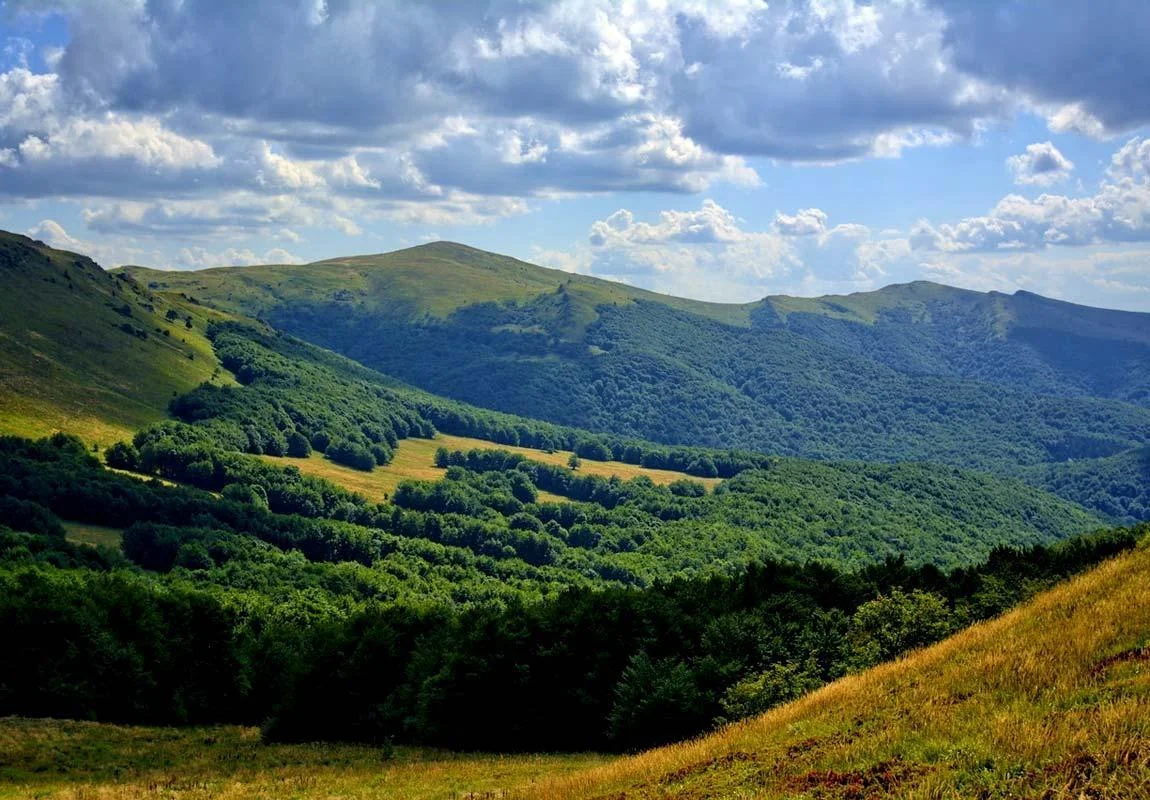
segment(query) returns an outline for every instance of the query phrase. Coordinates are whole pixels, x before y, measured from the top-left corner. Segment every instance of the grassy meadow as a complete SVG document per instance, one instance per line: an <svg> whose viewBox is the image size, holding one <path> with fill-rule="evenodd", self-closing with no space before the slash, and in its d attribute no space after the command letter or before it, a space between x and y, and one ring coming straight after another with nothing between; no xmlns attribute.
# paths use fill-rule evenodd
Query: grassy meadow
<svg viewBox="0 0 1150 800"><path fill-rule="evenodd" d="M209 379L222 384L232 380L219 366L204 332L209 322L226 316L174 295L159 296L146 286L116 278L85 258L33 244L22 237L0 233L0 253L14 259L1 274L4 288L0 302L0 432L36 438L65 430L101 447L132 436L139 429L165 418L169 400Z"/></svg>
<svg viewBox="0 0 1150 800"><path fill-rule="evenodd" d="M307 459L263 456L264 461L281 466L290 465L298 467L303 473L326 479L351 491L355 491L374 501L381 501L391 496L401 481L408 480L439 480L447 470L434 466L435 451L441 447L449 450L498 449L516 453L536 461L566 467L571 453L564 451L547 452L528 448L498 444L485 440L442 434L438 434L434 440L409 438L400 441L391 464L366 472L336 464L315 452ZM626 480L644 475L660 486L685 478L702 483L711 488L720 483L719 479L700 478L669 470L654 469L613 461L601 462L582 458L579 473L609 478L615 476ZM562 496L542 491L538 495L541 502L563 502Z"/></svg>
<svg viewBox="0 0 1150 800"><path fill-rule="evenodd" d="M0 720L0 800L157 800L205 800L210 797L231 800L269 800L322 798L420 800L496 797L498 790L526 786L546 775L559 775L596 766L608 759L598 755L473 755L412 748L380 748L346 745L262 745L257 729L221 726L183 729L135 727L79 722L9 718Z"/></svg>

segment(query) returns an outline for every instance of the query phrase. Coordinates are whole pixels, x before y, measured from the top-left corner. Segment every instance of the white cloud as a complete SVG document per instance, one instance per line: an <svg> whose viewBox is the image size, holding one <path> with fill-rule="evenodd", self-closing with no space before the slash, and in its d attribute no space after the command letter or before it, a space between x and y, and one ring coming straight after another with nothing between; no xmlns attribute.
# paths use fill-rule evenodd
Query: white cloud
<svg viewBox="0 0 1150 800"><path fill-rule="evenodd" d="M629 209L621 209L591 225L587 245L566 253L538 250L546 265L613 279L664 292L717 301L746 302L776 291L842 291L874 288L874 280L910 257L910 246L906 239L873 239L869 228L853 222L830 226L827 215L819 209L803 209L792 215L778 213L768 230L753 230L722 205L708 199L696 210L663 210L654 221L639 220Z"/></svg>
<svg viewBox="0 0 1150 800"><path fill-rule="evenodd" d="M43 241L52 247L75 252L85 253L88 244L72 236L57 222L51 219L45 219L26 231L29 237Z"/></svg>
<svg viewBox="0 0 1150 800"><path fill-rule="evenodd" d="M1014 194L1004 196L987 215L966 218L955 224L934 224L922 220L912 229L910 240L914 249L944 252L961 252L1017 250L1038 250L1054 246L1078 246L1110 242L1150 241L1150 176L1145 173L1144 152L1140 139L1132 139L1117 152L1113 158L1108 180L1103 182L1095 194L1083 197L1043 194L1033 200Z"/></svg>
<svg viewBox="0 0 1150 800"><path fill-rule="evenodd" d="M162 266L178 269L200 269L223 266L248 266L260 264L301 264L303 260L281 248L274 248L259 256L249 248L229 248L219 251L210 251L201 247L188 247L180 250L176 260Z"/></svg>
<svg viewBox="0 0 1150 800"><path fill-rule="evenodd" d="M827 214L819 208L800 209L794 216L777 212L774 223L774 228L781 234L787 236L807 236L826 233Z"/></svg>
<svg viewBox="0 0 1150 800"><path fill-rule="evenodd" d="M1088 112L1078 103L1073 103L1054 108L1047 116L1047 123L1050 130L1056 133L1074 133L1095 139L1102 139L1107 137L1107 131L1103 123Z"/></svg>
<svg viewBox="0 0 1150 800"><path fill-rule="evenodd" d="M1025 153L1008 157L1005 162L1013 177L1015 183L1045 186L1053 185L1066 179L1074 168L1074 163L1067 159L1050 141L1027 145Z"/></svg>
<svg viewBox="0 0 1150 800"><path fill-rule="evenodd" d="M1136 137L1131 139L1120 148L1112 157L1108 175L1112 180L1119 181L1126 179L1139 180L1144 181L1150 178L1150 140Z"/></svg>

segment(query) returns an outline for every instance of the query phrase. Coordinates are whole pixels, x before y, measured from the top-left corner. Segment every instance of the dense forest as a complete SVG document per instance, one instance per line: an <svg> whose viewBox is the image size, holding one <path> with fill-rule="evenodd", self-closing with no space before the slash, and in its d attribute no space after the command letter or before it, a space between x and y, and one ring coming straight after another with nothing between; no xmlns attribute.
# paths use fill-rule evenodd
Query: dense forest
<svg viewBox="0 0 1150 800"><path fill-rule="evenodd" d="M638 748L693 734L720 722L755 713L844 674L936 640L972 621L993 615L1038 589L1135 543L1140 531L1117 530L1021 550L998 547L984 561L947 572L892 557L849 572L828 563L756 559L732 568L640 584L607 576L586 577L569 563L552 566L530 546L596 504L531 505L511 514L509 530L522 533L520 559L486 556L468 548L335 519L351 508L312 509L314 516L272 513L261 482L228 484L222 497L103 471L79 441L59 435L49 440L0 439L0 636L13 645L0 667L0 713L167 723L223 721L262 723L267 739L391 740L471 748ZM518 470L507 480L507 453L443 453L457 475L440 485L459 484L481 496L526 494L531 472ZM124 525L123 553L77 545L64 540L60 516ZM444 530L457 514L410 510L397 499L389 520L400 530L408 523ZM434 505L435 486L408 485L410 505ZM594 524L571 525L572 550L596 534ZM677 499L702 499L685 489Z"/></svg>
<svg viewBox="0 0 1150 800"><path fill-rule="evenodd" d="M812 462L698 448L672 448L592 434L473 409L392 386L380 376L290 339L231 324L211 331L220 358L244 385L238 389L204 386L171 402L180 420L151 427L106 454L112 466L143 471L213 491L242 491L229 485L260 483L272 512L327 516L475 549L484 556L525 558L537 565L577 562L577 568L634 581L753 558L820 559L856 566L902 552L911 562L953 566L981 557L998 543L1045 544L1101 524L1104 519L1016 481L923 464L886 465ZM387 462L398 442L409 435L430 436L437 430L541 449L562 447L589 459L613 459L703 476L734 477L709 495L688 481L661 488L641 479L626 482L588 476L515 457L493 456L442 462L454 468L440 484L401 486L391 505L375 509L361 499L299 475L291 478L298 491L283 492L284 472L242 454L324 452L328 458L366 470ZM579 502L557 508L534 502L539 489ZM451 515L445 530L416 521L420 514Z"/></svg>

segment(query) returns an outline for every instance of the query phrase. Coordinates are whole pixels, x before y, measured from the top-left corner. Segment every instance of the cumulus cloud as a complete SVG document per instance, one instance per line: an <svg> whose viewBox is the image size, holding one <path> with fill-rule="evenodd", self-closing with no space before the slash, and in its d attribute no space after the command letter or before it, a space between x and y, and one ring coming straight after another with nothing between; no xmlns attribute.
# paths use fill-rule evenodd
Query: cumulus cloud
<svg viewBox="0 0 1150 800"><path fill-rule="evenodd" d="M109 236L216 238L316 226L355 236L379 220L433 226L482 224L526 212L545 199L613 192L703 193L721 184L761 185L752 157L824 164L952 145L1020 112L1041 114L1052 131L1102 138L1149 123L1150 56L1134 32L1150 27L1150 5L1066 0L1056 13L1031 0L903 0L887 3L847 0L594 0L439 2L404 0L180 0L6 0L8 13L59 11L67 19L68 44L39 57L51 72L35 75L23 44L8 57L0 77L0 198L62 198L84 206L91 232ZM1119 241L1140 237L1145 154L1131 149L1092 198L1007 198L983 217L920 226L908 233L875 238L862 226L832 225L818 208L782 211L765 230L750 232L707 206L654 221L633 221L629 248L664 248L662 255L635 256L630 265L681 262L701 247L744 248L750 259L782 270L795 249L841 253L847 277L878 274L905 246L939 252L1040 248L1079 241ZM1046 188L1074 166L1048 142L1009 160L1017 182ZM637 239L674 229L669 239Z"/></svg>
<svg viewBox="0 0 1150 800"><path fill-rule="evenodd" d="M55 248L77 252L84 252L88 244L69 234L57 221L50 219L44 219L26 231L29 237L40 240Z"/></svg>
<svg viewBox="0 0 1150 800"><path fill-rule="evenodd" d="M1050 141L1028 145L1024 153L1008 157L1005 163L1013 176L1015 183L1048 186L1065 180L1074 168L1074 163L1067 159Z"/></svg>
<svg viewBox="0 0 1150 800"><path fill-rule="evenodd" d="M1150 178L1150 140L1136 137L1128 141L1112 156L1108 174L1111 179L1119 181L1126 179L1145 181Z"/></svg>
<svg viewBox="0 0 1150 800"><path fill-rule="evenodd" d="M827 215L819 209L804 209L792 214L778 213L768 230L755 230L710 198L694 210L663 210L652 222L640 219L629 209L621 209L591 225L586 246L565 253L539 249L535 254L548 266L615 279L654 290L718 301L745 302L775 291L844 291L874 288L874 280L887 274L887 269L910 259L910 246L906 238L875 238L865 225L846 223L830 226Z"/></svg>
<svg viewBox="0 0 1150 800"><path fill-rule="evenodd" d="M1053 246L1079 246L1112 242L1150 241L1150 178L1146 170L1147 149L1140 139L1132 139L1113 156L1108 178L1094 194L1082 197L1043 194L1033 200L1014 194L1004 196L987 215L966 218L957 223L936 225L920 220L911 232L910 241L914 249L953 253L1043 249Z"/></svg>
<svg viewBox="0 0 1150 800"><path fill-rule="evenodd" d="M686 14L675 54L684 66L669 79L671 106L684 118L686 134L721 152L762 155L785 160L827 162L873 155L894 155L907 145L941 143L973 135L978 120L1010 113L1012 101L1005 91L952 69L943 47L944 17L915 3L874 4L842 0L818 3L783 2L759 5L746 28L733 31L717 30Z"/></svg>
<svg viewBox="0 0 1150 800"><path fill-rule="evenodd" d="M201 247L181 248L178 256L172 264L164 265L179 269L200 269L223 266L248 266L260 264L300 264L304 261L283 248L274 248L259 255L249 248L229 248L219 251L210 251Z"/></svg>
<svg viewBox="0 0 1150 800"><path fill-rule="evenodd" d="M774 226L779 233L786 236L805 236L821 234L826 231L827 215L822 209L813 208L799 210L795 215L787 215L781 212L776 214Z"/></svg>

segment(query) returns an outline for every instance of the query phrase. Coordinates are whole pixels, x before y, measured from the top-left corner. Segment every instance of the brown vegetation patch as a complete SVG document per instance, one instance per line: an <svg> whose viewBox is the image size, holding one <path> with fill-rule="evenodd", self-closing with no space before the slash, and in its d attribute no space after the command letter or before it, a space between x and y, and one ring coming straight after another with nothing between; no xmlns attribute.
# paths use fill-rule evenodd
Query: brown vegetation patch
<svg viewBox="0 0 1150 800"><path fill-rule="evenodd" d="M1044 800L1052 800L1059 797L1073 797L1094 798L1100 795L1086 790L1099 763L1091 754L1080 754L1050 765L1043 770L1043 778L1047 781L1053 781L1056 785L1049 786L1040 797Z"/></svg>
<svg viewBox="0 0 1150 800"><path fill-rule="evenodd" d="M899 758L878 763L864 770L842 772L831 770L822 771L817 770L792 778L788 783L788 788L798 792L806 792L821 800L862 800L880 797L917 778L928 770L926 766L909 763Z"/></svg>
<svg viewBox="0 0 1150 800"><path fill-rule="evenodd" d="M1091 676L1097 678L1112 667L1120 663L1141 662L1150 662L1150 646L1142 646L1129 649L1102 659L1094 664L1091 670Z"/></svg>
<svg viewBox="0 0 1150 800"><path fill-rule="evenodd" d="M714 771L726 769L737 763L748 762L758 762L758 757L752 754L740 751L728 753L728 754L692 764L666 774L659 779L659 784L669 784L680 783L694 776Z"/></svg>

